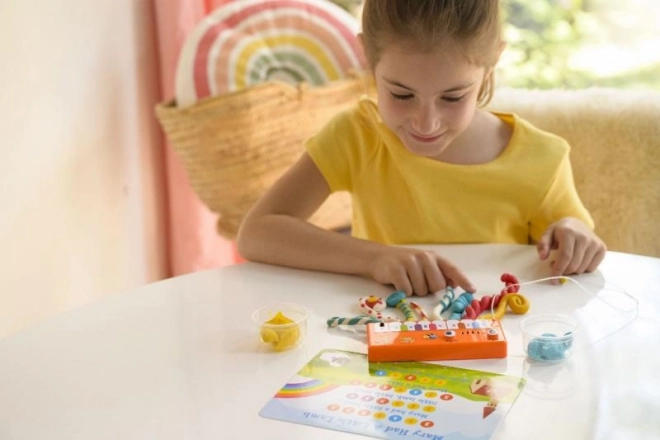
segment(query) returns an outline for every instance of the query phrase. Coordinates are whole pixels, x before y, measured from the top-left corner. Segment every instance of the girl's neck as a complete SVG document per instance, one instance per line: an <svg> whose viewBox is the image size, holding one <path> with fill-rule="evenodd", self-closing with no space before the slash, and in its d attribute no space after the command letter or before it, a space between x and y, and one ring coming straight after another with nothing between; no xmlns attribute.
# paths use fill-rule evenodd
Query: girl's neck
<svg viewBox="0 0 660 440"><path fill-rule="evenodd" d="M477 110L474 119L468 128L457 138L435 159L443 162L460 165L475 165L491 162L501 155L508 145L512 134L512 127L493 114L483 110Z"/></svg>

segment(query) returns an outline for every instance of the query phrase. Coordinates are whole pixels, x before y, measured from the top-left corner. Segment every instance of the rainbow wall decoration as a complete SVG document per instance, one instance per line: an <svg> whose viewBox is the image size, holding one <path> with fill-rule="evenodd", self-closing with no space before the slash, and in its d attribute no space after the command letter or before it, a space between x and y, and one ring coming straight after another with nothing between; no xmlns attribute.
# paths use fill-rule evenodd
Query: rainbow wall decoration
<svg viewBox="0 0 660 440"><path fill-rule="evenodd" d="M353 70L363 70L365 62L356 37L359 27L356 18L338 6L326 0L236 0L218 8L201 22L186 40L179 59L176 80L176 99L179 106L191 105L201 99L239 90L264 81L273 80L284 81L294 85L303 82L313 85L321 85L344 77Z"/></svg>

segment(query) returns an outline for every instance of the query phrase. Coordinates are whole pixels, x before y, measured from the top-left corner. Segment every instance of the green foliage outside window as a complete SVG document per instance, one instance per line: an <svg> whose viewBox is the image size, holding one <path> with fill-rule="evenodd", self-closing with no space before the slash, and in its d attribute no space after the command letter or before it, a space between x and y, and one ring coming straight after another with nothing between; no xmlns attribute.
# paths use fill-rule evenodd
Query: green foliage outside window
<svg viewBox="0 0 660 440"><path fill-rule="evenodd" d="M582 87L594 81L588 73L575 71L570 68L568 63L571 55L585 38L583 23L589 19L588 13L584 12L581 1L559 2L543 0L506 0L503 5L504 35L507 46L500 65L500 78L506 85L514 87L549 88L560 84L566 87Z"/></svg>
<svg viewBox="0 0 660 440"><path fill-rule="evenodd" d="M660 34L657 29L660 25L660 2L655 0L542 0L501 0L504 23L504 36L507 46L498 67L498 81L500 85L524 88L583 88L591 86L626 88L652 88L660 90ZM619 55L635 49L640 41L648 41L649 51L658 54L648 60L629 59L626 65ZM359 14L361 0L331 0L355 15ZM609 67L610 72L606 74L599 72ZM622 67L613 73L611 67ZM601 55L593 57L595 51Z"/></svg>
<svg viewBox="0 0 660 440"><path fill-rule="evenodd" d="M607 18L616 14L614 2L607 0L503 0L504 36L508 46L501 62L499 72L500 83L512 87L535 88L582 88L590 86L645 88L660 88L660 61L647 65L636 66L613 75L601 76L586 67L579 68L572 65L586 47L611 47L631 45L636 37L646 37L647 29L643 26L631 30L625 35L624 29ZM611 57L601 59L605 63L618 63L614 50ZM643 9L637 11L640 17L644 15ZM652 0L645 0L650 5Z"/></svg>

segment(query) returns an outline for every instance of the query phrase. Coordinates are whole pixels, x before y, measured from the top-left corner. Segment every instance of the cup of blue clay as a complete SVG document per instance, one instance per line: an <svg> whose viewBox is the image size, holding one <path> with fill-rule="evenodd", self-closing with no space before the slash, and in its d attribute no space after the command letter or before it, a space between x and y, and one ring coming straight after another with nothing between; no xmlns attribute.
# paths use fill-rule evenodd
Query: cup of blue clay
<svg viewBox="0 0 660 440"><path fill-rule="evenodd" d="M529 359L533 361L547 363L558 363L570 358L574 347L574 339L578 331L578 324L576 320L569 316L560 314L548 314L531 315L522 320L520 324L523 338L523 348Z"/></svg>

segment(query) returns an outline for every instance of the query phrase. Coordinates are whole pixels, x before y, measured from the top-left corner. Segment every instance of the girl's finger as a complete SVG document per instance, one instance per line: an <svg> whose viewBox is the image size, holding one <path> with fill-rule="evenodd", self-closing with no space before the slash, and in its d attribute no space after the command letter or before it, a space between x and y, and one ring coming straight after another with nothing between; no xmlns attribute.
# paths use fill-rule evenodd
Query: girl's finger
<svg viewBox="0 0 660 440"><path fill-rule="evenodd" d="M586 271L588 272L592 272L596 270L602 261L605 257L607 250L606 246L602 243L598 246L598 247L597 251L588 267Z"/></svg>
<svg viewBox="0 0 660 440"><path fill-rule="evenodd" d="M442 273L435 260L431 254L424 254L419 258L428 288L430 293L440 291L446 287L446 281Z"/></svg>
<svg viewBox="0 0 660 440"><path fill-rule="evenodd" d="M438 266L443 274L447 284L453 287L462 287L465 291L473 293L477 291L476 287L460 269L448 261L443 258L438 256L437 261Z"/></svg>
<svg viewBox="0 0 660 440"><path fill-rule="evenodd" d="M587 238L582 236L578 236L573 239L574 244L573 253L571 260L564 272L564 274L571 274L582 273L578 271L584 260L587 251L589 246Z"/></svg>
<svg viewBox="0 0 660 440"><path fill-rule="evenodd" d="M554 263L552 264L551 271L552 276L557 276L564 275L568 266L572 262L574 247L575 245L573 237L568 237L564 234L559 241Z"/></svg>
<svg viewBox="0 0 660 440"><path fill-rule="evenodd" d="M404 291L407 296L411 296L413 293L413 288L411 284L407 274L403 266L399 266L391 272L391 282L394 286L396 290Z"/></svg>
<svg viewBox="0 0 660 440"><path fill-rule="evenodd" d="M421 296L427 295L429 290L427 283L426 278L422 269L421 263L416 256L406 263L405 268L408 277L413 290L413 294Z"/></svg>
<svg viewBox="0 0 660 440"><path fill-rule="evenodd" d="M599 247L597 243L591 243L587 248L584 253L581 262L579 266L575 271L576 274L581 274L587 271L591 265L598 251Z"/></svg>

